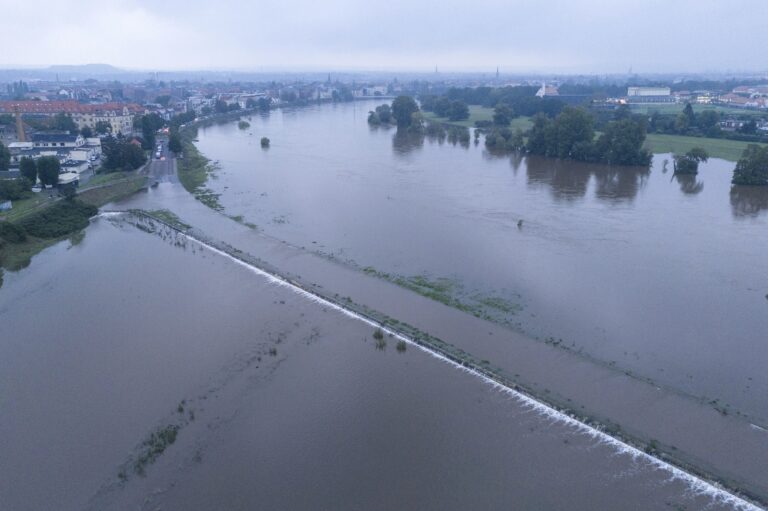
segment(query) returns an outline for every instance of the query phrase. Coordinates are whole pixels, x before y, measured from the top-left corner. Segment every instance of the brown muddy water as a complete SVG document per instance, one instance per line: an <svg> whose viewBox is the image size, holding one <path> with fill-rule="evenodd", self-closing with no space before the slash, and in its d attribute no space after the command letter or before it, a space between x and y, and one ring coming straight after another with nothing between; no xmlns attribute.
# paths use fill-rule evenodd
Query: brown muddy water
<svg viewBox="0 0 768 511"><path fill-rule="evenodd" d="M412 346L398 353L395 338L385 336L386 347L377 350L370 325L289 289L165 228L146 233L122 215L96 218L79 243L62 242L36 256L26 270L7 274L0 295L0 509L468 509L730 509L740 502L510 393L501 390ZM153 433L174 430L175 440L145 463L138 463L157 442L145 445Z"/></svg>
<svg viewBox="0 0 768 511"><path fill-rule="evenodd" d="M615 367L704 400L729 413L741 412L763 423L768 422L768 342L768 190L730 187L733 163L710 159L695 177L672 176L670 155L656 155L651 169L615 168L542 159L490 155L481 144L464 146L446 141L397 137L394 130L368 128L365 118L376 102L318 106L251 117L248 131L229 123L200 129L198 148L219 165L208 185L228 214L258 226L262 233L380 274L443 286L438 292L469 304L490 304L485 310L530 336L564 346ZM271 138L271 147L264 151L258 142L263 135Z"/></svg>

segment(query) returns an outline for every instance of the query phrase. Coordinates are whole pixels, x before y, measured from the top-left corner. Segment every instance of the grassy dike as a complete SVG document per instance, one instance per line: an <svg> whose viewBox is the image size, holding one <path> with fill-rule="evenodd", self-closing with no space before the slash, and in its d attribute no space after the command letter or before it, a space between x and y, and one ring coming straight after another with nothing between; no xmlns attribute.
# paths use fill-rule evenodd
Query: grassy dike
<svg viewBox="0 0 768 511"><path fill-rule="evenodd" d="M219 202L219 195L205 186L209 175L216 171L215 167L197 148L194 143L197 136L197 126L189 126L180 131L184 157L177 160L177 172L179 180L184 188L198 200L207 206L219 212L223 211L223 207Z"/></svg>

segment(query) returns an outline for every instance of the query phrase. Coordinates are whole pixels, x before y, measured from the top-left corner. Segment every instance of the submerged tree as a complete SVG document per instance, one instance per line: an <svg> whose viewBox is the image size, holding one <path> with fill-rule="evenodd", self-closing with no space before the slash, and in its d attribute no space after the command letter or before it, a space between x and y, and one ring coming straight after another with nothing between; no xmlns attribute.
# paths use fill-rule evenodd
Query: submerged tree
<svg viewBox="0 0 768 511"><path fill-rule="evenodd" d="M645 122L626 117L608 124L596 144L596 154L599 160L605 163L613 165L648 165L652 157L651 153L643 147L646 135Z"/></svg>
<svg viewBox="0 0 768 511"><path fill-rule="evenodd" d="M419 108L415 100L409 96L398 96L393 102L391 107L392 115L396 121L399 128L407 128L411 126L414 120L413 114L419 112Z"/></svg>
<svg viewBox="0 0 768 511"><path fill-rule="evenodd" d="M751 143L745 150L735 168L732 183L738 185L747 185L768 186L768 146L759 146Z"/></svg>
<svg viewBox="0 0 768 511"><path fill-rule="evenodd" d="M706 162L708 159L708 154L703 148L695 147L683 155L673 155L675 174L685 174L694 175L698 173L698 167L700 162Z"/></svg>

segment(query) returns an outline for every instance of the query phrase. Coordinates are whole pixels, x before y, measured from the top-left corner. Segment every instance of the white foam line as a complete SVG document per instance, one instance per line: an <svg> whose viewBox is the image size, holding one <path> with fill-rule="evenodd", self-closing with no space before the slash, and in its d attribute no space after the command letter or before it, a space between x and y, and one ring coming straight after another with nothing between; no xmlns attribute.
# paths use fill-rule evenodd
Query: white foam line
<svg viewBox="0 0 768 511"><path fill-rule="evenodd" d="M275 284L289 289L313 302L329 307L345 315L383 331L458 369L473 375L492 387L515 398L524 406L557 423L572 427L580 433L585 434L601 443L611 446L622 454L626 454L637 460L643 460L655 468L670 473L669 481L681 481L689 485L694 495L707 496L717 503L729 505L735 509L747 511L762 511L760 507L716 485L653 456L600 430L550 406L527 394L503 385L477 370L464 366L396 331L390 329L369 318L339 305L334 302L308 291L284 278L261 269L186 233L173 229L187 238L228 259Z"/></svg>

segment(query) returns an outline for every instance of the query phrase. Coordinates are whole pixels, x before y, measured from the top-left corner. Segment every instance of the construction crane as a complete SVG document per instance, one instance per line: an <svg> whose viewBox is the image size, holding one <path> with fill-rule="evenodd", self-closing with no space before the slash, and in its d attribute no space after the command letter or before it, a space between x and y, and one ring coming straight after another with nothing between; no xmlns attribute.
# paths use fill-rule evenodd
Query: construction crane
<svg viewBox="0 0 768 511"><path fill-rule="evenodd" d="M19 142L24 142L26 141L24 128L21 114L20 109L17 104L14 108L16 123L17 137Z"/></svg>

